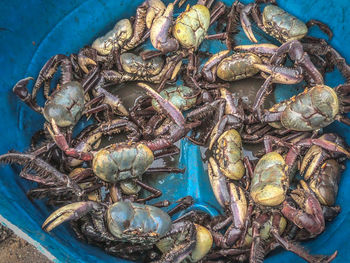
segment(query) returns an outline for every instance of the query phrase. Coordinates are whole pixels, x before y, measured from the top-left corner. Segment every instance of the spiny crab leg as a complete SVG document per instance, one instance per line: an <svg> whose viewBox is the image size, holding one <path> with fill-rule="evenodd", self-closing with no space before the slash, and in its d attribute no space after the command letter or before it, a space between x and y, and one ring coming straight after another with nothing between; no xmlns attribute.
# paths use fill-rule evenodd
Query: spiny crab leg
<svg viewBox="0 0 350 263"><path fill-rule="evenodd" d="M306 23L307 28L308 27L309 28L313 26L318 26L324 33L328 35L328 41L332 41L331 40L333 36L333 33L331 29L325 24L320 21L312 19L310 20Z"/></svg>
<svg viewBox="0 0 350 263"><path fill-rule="evenodd" d="M69 58L66 56L62 54L57 54L49 59L45 64L40 71L33 88L32 93L32 99L35 103L37 94L43 83L52 79L57 70L60 65L63 67L67 67L70 63ZM69 81L70 75L70 71L66 71L63 68L62 73L62 85L64 81ZM45 88L44 90L44 94L47 99L48 97L48 89L45 93Z"/></svg>
<svg viewBox="0 0 350 263"><path fill-rule="evenodd" d="M341 146L336 143L327 140L321 139L312 139L308 138L310 139L305 139L297 143L297 146L305 146L316 145L321 147L327 150L335 152L345 154L349 159L350 157L350 152Z"/></svg>
<svg viewBox="0 0 350 263"><path fill-rule="evenodd" d="M277 46L273 44L263 43L265 44L261 44L243 45L239 45L234 47L234 50L237 51L241 51L250 52L258 54L263 55L273 56L276 52L278 50L278 46Z"/></svg>
<svg viewBox="0 0 350 263"><path fill-rule="evenodd" d="M83 193L82 189L73 181L66 175L62 173L52 166L40 158L32 154L16 153L8 153L0 156L0 163L16 163L20 165L26 165L28 170L34 170L39 178L49 178L57 184L64 186L73 191L76 195L81 196Z"/></svg>
<svg viewBox="0 0 350 263"><path fill-rule="evenodd" d="M146 90L159 104L162 109L164 114L169 115L169 116L178 126L183 127L185 126L185 119L180 110L169 101L166 100L162 97L154 90L148 85L144 83L138 83L137 85L142 88Z"/></svg>
<svg viewBox="0 0 350 263"><path fill-rule="evenodd" d="M51 214L45 221L42 226L42 229L48 232L55 228L64 222L71 220L76 220L84 216L91 211L95 209L99 209L101 208L98 204L94 202L89 201L87 202L78 202L70 204L69 204L58 209Z"/></svg>
<svg viewBox="0 0 350 263"><path fill-rule="evenodd" d="M252 3L253 4L249 4L244 7L243 8L241 12L240 18L242 27L245 33L249 40L255 43L257 43L258 42L254 35L253 31L252 30L252 25L248 17L251 12L253 12L253 9L256 8L256 5Z"/></svg>
<svg viewBox="0 0 350 263"><path fill-rule="evenodd" d="M226 10L226 5L222 2L217 2L212 11L211 10L210 22L209 26L210 26L215 22L219 19L218 18L224 14ZM210 8L209 6L208 8Z"/></svg>
<svg viewBox="0 0 350 263"><path fill-rule="evenodd" d="M320 262L325 263L326 263L330 262L336 258L338 252L336 251L331 255L330 256L320 255L311 255L301 246L297 244L287 240L285 238L281 237L279 233L278 232L278 228L274 227L271 231L271 233L277 241L283 248L296 254L307 261L307 262L316 263Z"/></svg>
<svg viewBox="0 0 350 263"><path fill-rule="evenodd" d="M258 69L266 73L270 74L271 77L272 75L272 80L274 83L289 84L296 84L301 82L304 78L301 70L297 68L291 68L278 66L274 66L261 64L254 64L253 66Z"/></svg>

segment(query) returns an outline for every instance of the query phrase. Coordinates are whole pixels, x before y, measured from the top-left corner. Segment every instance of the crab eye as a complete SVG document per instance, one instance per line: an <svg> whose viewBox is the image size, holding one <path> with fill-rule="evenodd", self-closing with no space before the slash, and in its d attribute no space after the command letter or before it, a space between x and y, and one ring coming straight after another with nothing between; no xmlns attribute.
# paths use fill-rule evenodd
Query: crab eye
<svg viewBox="0 0 350 263"><path fill-rule="evenodd" d="M268 21L267 24L268 26L272 26L272 22Z"/></svg>
<svg viewBox="0 0 350 263"><path fill-rule="evenodd" d="M288 36L288 35L287 31L282 31L282 35L287 36Z"/></svg>

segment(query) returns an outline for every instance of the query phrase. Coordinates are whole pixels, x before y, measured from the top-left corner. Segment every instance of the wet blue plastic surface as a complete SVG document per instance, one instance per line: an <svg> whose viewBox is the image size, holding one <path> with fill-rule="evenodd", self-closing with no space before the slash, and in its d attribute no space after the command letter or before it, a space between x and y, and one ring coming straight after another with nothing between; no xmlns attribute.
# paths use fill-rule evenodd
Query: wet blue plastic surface
<svg viewBox="0 0 350 263"><path fill-rule="evenodd" d="M53 55L59 53L67 54L78 51L83 45L91 43L93 39L110 30L117 20L133 15L137 6L142 1L113 0L63 0L59 1L47 0L30 0L24 1L14 0L0 6L0 98L1 126L0 153L4 153L11 149L25 150L33 133L43 125L43 118L32 111L12 94L11 88L20 78L37 75L42 65ZM61 262L123 262L105 254L100 250L84 244L76 240L68 228L60 227L48 235L40 227L50 211L40 202L29 202L24 192L34 186L16 176L18 171L3 165L0 169L0 214L25 232L33 239L37 241ZM184 140L181 144L181 165L187 167L186 173L175 179L173 175L161 182L160 188L165 191L165 195L171 195L171 201L188 194L195 198L195 207L216 214L220 210L210 189L205 169L202 164L200 149ZM330 26L334 33L334 39L330 43L350 61L350 50L348 44L350 40L348 1L304 0L278 1L281 7L305 21L312 18L321 20ZM327 225L326 231L316 239L305 244L312 253L331 254L335 249L340 252L335 262L348 262L350 258L350 246L347 239L350 235L350 220L349 216L350 202L348 191L350 187L350 170L348 168L342 178L337 203L342 206L342 212L335 221ZM299 257L287 252L283 252L268 258L265 262L303 262ZM328 128L346 137L348 143L350 143L349 127L337 123ZM276 99L280 100L291 95L295 90L279 88L276 92ZM327 78L328 83L333 86L343 81L336 72ZM167 179L173 183L167 185ZM218 48L211 48L212 52Z"/></svg>

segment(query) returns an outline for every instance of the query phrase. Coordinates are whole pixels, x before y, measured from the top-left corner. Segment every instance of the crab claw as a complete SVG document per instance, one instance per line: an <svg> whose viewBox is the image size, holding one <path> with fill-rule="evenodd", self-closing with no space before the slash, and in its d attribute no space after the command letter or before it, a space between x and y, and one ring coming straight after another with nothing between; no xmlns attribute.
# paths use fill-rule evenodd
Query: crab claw
<svg viewBox="0 0 350 263"><path fill-rule="evenodd" d="M29 93L27 86L30 80L34 80L33 79L32 77L27 77L17 82L13 88L13 92L25 103L32 109L37 112L40 113L41 113L42 109L36 102L32 100L32 96Z"/></svg>
<svg viewBox="0 0 350 263"><path fill-rule="evenodd" d="M60 208L52 213L45 221L42 226L42 229L48 232L55 228L64 222L71 220L76 220L84 216L91 211L94 210L100 209L101 207L98 203L90 201L86 201L88 202L78 202L66 205L66 206Z"/></svg>
<svg viewBox="0 0 350 263"><path fill-rule="evenodd" d="M28 84L30 80L34 80L33 79L32 77L28 77L23 79L22 79L16 83L14 87L13 86L13 91L22 101L26 101L24 100L28 99L29 93L27 87Z"/></svg>
<svg viewBox="0 0 350 263"><path fill-rule="evenodd" d="M240 19L242 27L245 33L249 40L255 43L257 43L258 42L254 35L252 30L252 26L248 16L251 13L252 9L256 6L253 4L247 4L242 10L240 15Z"/></svg>
<svg viewBox="0 0 350 263"><path fill-rule="evenodd" d="M297 209L292 206L286 201L284 201L282 211L283 215L290 220L300 228L304 228L310 233L316 235L320 234L324 230L325 226L325 222L322 209L320 204L316 197L311 191L305 182L306 181L301 180L300 183L303 189L297 189L292 191L290 195L292 198L299 206L302 210Z"/></svg>
<svg viewBox="0 0 350 263"><path fill-rule="evenodd" d="M260 64L254 64L253 66L258 69L262 71L271 75L272 76L272 80L274 83L289 84L295 84L300 82L303 80L303 76L302 72L297 69L285 67L268 65Z"/></svg>
<svg viewBox="0 0 350 263"><path fill-rule="evenodd" d="M183 127L185 126L185 119L180 110L174 105L169 101L166 100L162 97L154 90L148 85L144 83L138 83L137 85L142 88L147 90L147 91L150 95L150 96L154 98L160 106L164 114L169 115L170 117L178 126Z"/></svg>
<svg viewBox="0 0 350 263"><path fill-rule="evenodd" d="M283 55L288 53L288 54L292 60L301 65L305 70L312 78L316 84L318 84L322 85L324 82L322 74L321 74L312 62L309 56L304 50L302 44L297 40L293 40L287 42L283 44L276 50L275 54L271 57L270 62L272 64L276 64Z"/></svg>
<svg viewBox="0 0 350 263"><path fill-rule="evenodd" d="M90 65L96 66L97 64L94 60L83 55L79 54L78 57L78 63L80 67L86 74L89 73L89 69L86 67Z"/></svg>
<svg viewBox="0 0 350 263"><path fill-rule="evenodd" d="M316 169L320 166L323 161L325 156L324 152L321 147L314 145L306 152L306 153L302 161L300 169L300 173L304 175L304 179L307 180L313 175Z"/></svg>
<svg viewBox="0 0 350 263"><path fill-rule="evenodd" d="M229 54L230 50L225 50L216 54L209 58L209 59L204 65L201 73L206 80L210 82L215 82L216 78L216 65L218 65L221 61L223 59Z"/></svg>
<svg viewBox="0 0 350 263"><path fill-rule="evenodd" d="M208 166L208 174L210 183L215 197L218 202L221 206L222 207L228 207L230 204L231 198L230 200L230 195L228 186L226 181L226 177L224 176L214 158L210 157L209 159Z"/></svg>
<svg viewBox="0 0 350 263"><path fill-rule="evenodd" d="M169 30L172 24L173 16L173 12L174 6L171 2L167 7L162 16L160 16L154 20L152 26L150 30L150 37L153 47L163 52L164 53L175 51L179 48L179 44L177 40L174 38L169 36Z"/></svg>
<svg viewBox="0 0 350 263"><path fill-rule="evenodd" d="M166 8L165 4L160 0L148 0L147 3L149 7L148 7L146 15L146 25L148 29L150 29L154 20L161 16L164 12Z"/></svg>

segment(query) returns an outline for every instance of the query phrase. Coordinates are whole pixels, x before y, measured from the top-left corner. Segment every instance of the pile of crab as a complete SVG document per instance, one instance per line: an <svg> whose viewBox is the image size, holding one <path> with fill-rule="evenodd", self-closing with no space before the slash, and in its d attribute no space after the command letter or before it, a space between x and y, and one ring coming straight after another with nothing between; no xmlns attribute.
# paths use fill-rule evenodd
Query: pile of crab
<svg viewBox="0 0 350 263"><path fill-rule="evenodd" d="M119 20L112 30L75 54L68 56L58 54L48 60L41 70L30 93L27 88L31 77L20 80L13 88L13 92L32 109L42 115L46 120L43 129L34 134L30 148L26 153L10 152L0 156L0 162L21 165L20 177L38 183L27 195L33 199L44 199L48 204L61 207L50 215L41 227L48 232L67 220L79 239L102 248L108 253L127 259L148 262L261 262L268 253L278 247L291 251L309 262L330 262L337 256L336 250L331 256L311 255L297 242L314 238L325 230L325 222L333 220L340 213L340 207L335 205L341 173L345 169L344 162L350 155L345 140L335 133L322 133L322 129L337 120L349 125L350 121L346 116L350 109L350 69L345 60L325 39L308 36L308 28L316 25L331 38L332 33L328 26L313 19L306 24L277 6L274 1L262 0L245 5L235 0L231 7L219 2L200 0L174 18L174 11L186 1L170 3L166 6L161 0L147 0L137 8L134 18ZM155 159L178 154L180 150L174 143L184 138L209 149L208 174L213 194L226 213L216 217L198 211L182 212L191 210L194 201L191 196L182 197L172 209L167 209L170 201L154 202L163 192L144 182L143 175L157 172L184 173L183 169L171 167L150 167ZM262 79L263 83L252 104L245 103L228 90L232 82L246 78ZM303 92L268 109L264 108L264 100L274 89L276 84L294 85L299 83L305 87ZM113 90L118 89L118 84L136 82L145 92L129 109ZM346 79L345 83L333 88L324 84L324 76L336 67ZM201 42L223 41L228 48L215 54L199 50ZM282 44L259 44L252 29L262 31ZM256 159L252 160L243 155L242 144L263 144L260 150L254 152ZM235 45L235 37L241 28L253 45ZM100 146L101 139L113 137L120 133L125 134L127 140ZM78 121L94 120L75 136L71 135ZM51 82L60 67L61 77L54 91L50 92ZM36 98L42 87L46 101L41 107ZM144 50L143 45L149 41L154 49ZM181 211L182 215L175 220L170 218ZM216 34L207 34L210 27L214 28ZM141 196L142 189L150 194Z"/></svg>

